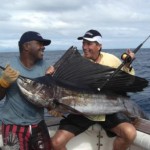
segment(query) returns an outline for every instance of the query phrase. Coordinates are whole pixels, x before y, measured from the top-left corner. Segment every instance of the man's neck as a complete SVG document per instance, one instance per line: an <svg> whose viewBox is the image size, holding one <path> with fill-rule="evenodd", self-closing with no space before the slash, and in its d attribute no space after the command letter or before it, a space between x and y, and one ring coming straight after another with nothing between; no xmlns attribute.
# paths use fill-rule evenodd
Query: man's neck
<svg viewBox="0 0 150 150"><path fill-rule="evenodd" d="M31 68L33 67L35 63L36 63L34 59L29 58L29 55L28 57L24 56L22 56L24 57L20 56L20 60L23 66L30 69Z"/></svg>
<svg viewBox="0 0 150 150"><path fill-rule="evenodd" d="M94 59L93 60L95 63L99 63L101 60L101 54L99 52L99 55Z"/></svg>

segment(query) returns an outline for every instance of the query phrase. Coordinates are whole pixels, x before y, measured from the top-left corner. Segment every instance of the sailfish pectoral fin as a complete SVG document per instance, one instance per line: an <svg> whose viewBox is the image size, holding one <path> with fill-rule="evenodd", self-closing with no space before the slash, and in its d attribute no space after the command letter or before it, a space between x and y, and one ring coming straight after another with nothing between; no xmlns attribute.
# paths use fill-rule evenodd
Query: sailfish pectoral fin
<svg viewBox="0 0 150 150"><path fill-rule="evenodd" d="M69 113L81 115L86 117L90 118L90 117L83 113L73 108L72 107L65 104L61 103L56 99L54 99L53 102L56 106L56 107L60 107L64 109Z"/></svg>

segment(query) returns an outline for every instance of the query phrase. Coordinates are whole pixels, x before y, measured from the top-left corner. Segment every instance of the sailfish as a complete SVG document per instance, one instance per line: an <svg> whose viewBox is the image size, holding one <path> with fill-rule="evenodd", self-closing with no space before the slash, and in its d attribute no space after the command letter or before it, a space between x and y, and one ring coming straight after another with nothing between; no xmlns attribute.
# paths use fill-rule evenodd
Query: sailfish
<svg viewBox="0 0 150 150"><path fill-rule="evenodd" d="M112 75L116 70L116 69L104 65L96 64L85 58L81 56L80 52L78 51L76 47L71 47L65 53L54 65L55 71L53 75L47 75L33 79L28 78L20 76L17 83L21 92L26 98L30 102L40 107L44 107L50 109L54 109L60 112L66 113L66 112L85 115L110 114L117 112L125 112L134 115L144 114L136 108L138 107L132 103L126 92L139 92L149 85L146 79L136 76L131 75L121 70L118 71L118 72L109 82L105 83Z"/></svg>

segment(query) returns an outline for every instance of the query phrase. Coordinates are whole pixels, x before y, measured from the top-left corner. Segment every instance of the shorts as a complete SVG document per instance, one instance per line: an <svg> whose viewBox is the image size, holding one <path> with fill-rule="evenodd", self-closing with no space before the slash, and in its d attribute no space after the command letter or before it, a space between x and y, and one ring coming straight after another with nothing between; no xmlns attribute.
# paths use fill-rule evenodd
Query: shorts
<svg viewBox="0 0 150 150"><path fill-rule="evenodd" d="M35 125L28 125L24 126L20 125L12 125L10 124L6 125L2 123L2 130L3 142L5 147L9 147L9 149L22 150L51 150L50 138L48 130L46 125L44 121L41 121L39 124Z"/></svg>
<svg viewBox="0 0 150 150"><path fill-rule="evenodd" d="M113 128L116 126L121 123L126 122L132 123L131 122L130 118L128 118L124 113L118 112L120 113L109 114L111 115L106 115L106 120L104 121L94 121L90 120L87 118L81 115L70 114L66 117L60 121L60 124L59 129L61 130L65 130L70 132L74 134L75 135L77 135L85 131L86 130L92 125L96 124L96 123L101 125L106 132L109 137L113 137L117 135L109 130Z"/></svg>

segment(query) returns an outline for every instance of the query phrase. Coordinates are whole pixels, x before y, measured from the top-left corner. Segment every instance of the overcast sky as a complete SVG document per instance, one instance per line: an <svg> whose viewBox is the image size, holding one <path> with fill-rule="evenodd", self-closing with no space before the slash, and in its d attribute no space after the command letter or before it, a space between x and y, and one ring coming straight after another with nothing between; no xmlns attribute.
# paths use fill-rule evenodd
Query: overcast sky
<svg viewBox="0 0 150 150"><path fill-rule="evenodd" d="M77 37L84 35L85 32L90 29L96 29L102 34L103 38L103 48L135 48L145 39L150 35L150 0L38 0L5 0L1 2L0 11L0 52L5 51L18 51L18 41L21 35L26 31L36 31L40 33L45 38L51 39L52 41L51 45L47 47L47 50L64 50L68 49L71 45L78 47L78 49L81 49L81 43L83 42L77 40ZM150 40L143 45L143 48L150 48Z"/></svg>

